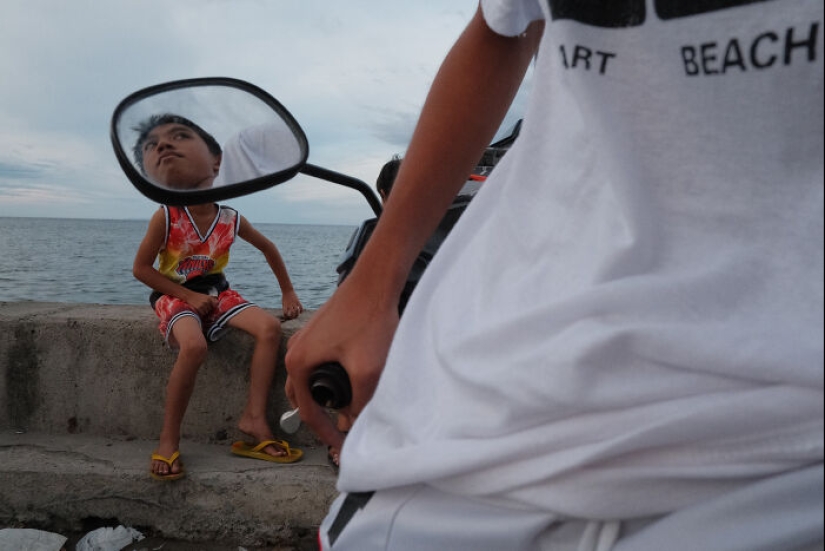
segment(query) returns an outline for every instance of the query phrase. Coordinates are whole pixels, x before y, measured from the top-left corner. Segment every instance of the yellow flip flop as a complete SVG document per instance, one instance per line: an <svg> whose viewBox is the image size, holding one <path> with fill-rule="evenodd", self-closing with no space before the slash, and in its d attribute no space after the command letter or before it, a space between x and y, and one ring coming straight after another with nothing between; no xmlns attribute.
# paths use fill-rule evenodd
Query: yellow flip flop
<svg viewBox="0 0 825 551"><path fill-rule="evenodd" d="M180 458L180 452L176 451L168 458L159 454L156 451L151 454L151 459L161 461L167 464L170 468L170 472L165 475L158 474L150 470L151 477L157 480L168 481L177 480L183 477L185 474L183 463L179 462L180 471L176 473L171 472L171 470L173 463Z"/></svg>
<svg viewBox="0 0 825 551"><path fill-rule="evenodd" d="M303 451L296 448L291 448L287 442L283 440L265 440L256 444L252 444L242 441L237 441L232 444L231 451L235 455L267 461L279 463L292 463L300 460L303 455ZM288 454L284 456L272 456L263 451L266 447L272 445L280 446Z"/></svg>

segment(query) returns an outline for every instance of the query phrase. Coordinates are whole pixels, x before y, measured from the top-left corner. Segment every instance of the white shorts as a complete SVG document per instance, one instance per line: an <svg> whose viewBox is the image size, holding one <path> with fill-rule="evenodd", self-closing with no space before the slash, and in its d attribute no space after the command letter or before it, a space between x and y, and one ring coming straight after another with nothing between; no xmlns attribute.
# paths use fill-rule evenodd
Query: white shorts
<svg viewBox="0 0 825 551"><path fill-rule="evenodd" d="M320 528L319 537L321 551L551 551L598 551L611 549L619 535L619 522L577 521L560 521L556 515L542 512L503 508L485 502L445 493L429 486L417 485L370 493L342 494L336 499ZM650 521L634 521L632 529L645 525Z"/></svg>
<svg viewBox="0 0 825 551"><path fill-rule="evenodd" d="M551 513L505 508L422 485L394 488L373 493L343 494L336 499L319 530L320 550L325 551L631 551L818 551L823 550L823 485L823 467L822 463L762 480L663 517L626 521L593 521L562 519Z"/></svg>

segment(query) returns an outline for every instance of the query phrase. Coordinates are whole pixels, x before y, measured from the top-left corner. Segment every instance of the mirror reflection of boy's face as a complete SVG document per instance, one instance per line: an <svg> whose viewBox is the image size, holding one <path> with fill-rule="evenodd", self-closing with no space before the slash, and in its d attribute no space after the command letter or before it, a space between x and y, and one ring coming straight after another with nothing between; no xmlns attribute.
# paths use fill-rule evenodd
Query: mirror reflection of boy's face
<svg viewBox="0 0 825 551"><path fill-rule="evenodd" d="M180 123L170 123L157 126L148 133L142 145L144 170L151 179L170 188L179 189L194 189L210 185L217 174L221 159L210 152L206 142L192 129Z"/></svg>

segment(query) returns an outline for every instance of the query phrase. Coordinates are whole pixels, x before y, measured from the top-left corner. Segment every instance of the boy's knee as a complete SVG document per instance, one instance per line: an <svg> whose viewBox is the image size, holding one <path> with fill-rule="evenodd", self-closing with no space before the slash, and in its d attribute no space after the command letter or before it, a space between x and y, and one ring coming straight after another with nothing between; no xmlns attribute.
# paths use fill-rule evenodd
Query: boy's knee
<svg viewBox="0 0 825 551"><path fill-rule="evenodd" d="M278 342L281 335L281 323L276 317L268 316L265 322L262 323L260 329L260 338L271 341Z"/></svg>
<svg viewBox="0 0 825 551"><path fill-rule="evenodd" d="M178 343L180 351L179 353L189 358L194 359L205 360L208 348L206 338L202 335L193 335L183 339L179 339Z"/></svg>
<svg viewBox="0 0 825 551"><path fill-rule="evenodd" d="M248 332L260 343L267 342L279 343L281 334L281 325L279 320L273 316L267 315L261 317Z"/></svg>

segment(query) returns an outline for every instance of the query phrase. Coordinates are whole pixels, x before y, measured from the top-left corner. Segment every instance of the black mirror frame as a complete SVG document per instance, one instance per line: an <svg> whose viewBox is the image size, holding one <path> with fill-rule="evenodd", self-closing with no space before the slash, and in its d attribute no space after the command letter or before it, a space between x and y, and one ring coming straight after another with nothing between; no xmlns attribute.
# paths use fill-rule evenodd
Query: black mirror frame
<svg viewBox="0 0 825 551"><path fill-rule="evenodd" d="M110 125L110 137L116 158L130 182L146 197L161 204L178 205L189 205L213 202L241 196L266 189L291 179L306 165L309 153L308 141L303 130L288 110L278 101L262 89L245 81L226 77L204 77L167 82L145 88L132 93L120 102L113 113ZM183 192L165 189L152 184L138 171L121 146L117 133L118 124L124 111L141 100L160 93L183 88L199 87L202 86L222 86L234 88L250 93L262 101L279 114L298 140L301 151L300 161L293 166L278 172L246 181L210 189Z"/></svg>

